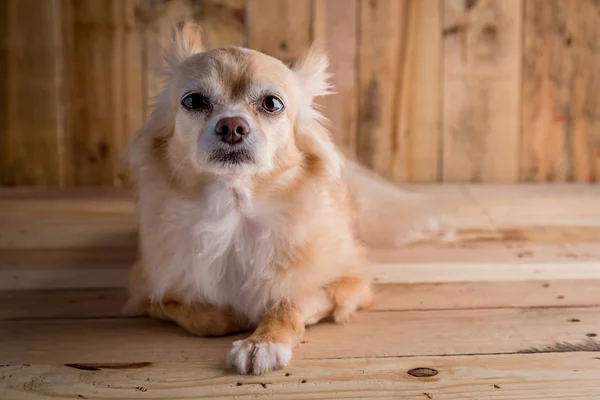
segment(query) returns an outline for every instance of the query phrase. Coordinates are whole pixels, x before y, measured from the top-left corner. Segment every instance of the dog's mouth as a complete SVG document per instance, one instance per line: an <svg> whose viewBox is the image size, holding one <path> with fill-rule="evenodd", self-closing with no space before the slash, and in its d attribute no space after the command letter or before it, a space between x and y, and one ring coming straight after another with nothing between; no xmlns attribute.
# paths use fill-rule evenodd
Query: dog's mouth
<svg viewBox="0 0 600 400"><path fill-rule="evenodd" d="M209 161L216 163L220 163L223 167L251 163L254 161L254 160L251 152L243 148L238 149L218 149L214 151L210 154Z"/></svg>

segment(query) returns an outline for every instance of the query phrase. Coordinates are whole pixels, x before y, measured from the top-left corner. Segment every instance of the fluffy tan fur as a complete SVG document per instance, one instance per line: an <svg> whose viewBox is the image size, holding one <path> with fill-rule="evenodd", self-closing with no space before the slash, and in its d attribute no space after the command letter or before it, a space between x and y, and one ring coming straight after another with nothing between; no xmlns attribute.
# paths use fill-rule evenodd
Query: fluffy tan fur
<svg viewBox="0 0 600 400"><path fill-rule="evenodd" d="M410 237L409 230L422 231L415 221L423 222L424 209L415 208L421 201L380 181L359 166L346 162L334 145L313 102L315 97L329 93L326 56L314 47L291 68L260 52L234 47L202 52L199 32L191 25L178 29L169 52L164 91L158 96L151 118L133 139L126 153L137 190L140 225L140 260L131 271L129 309L160 319L173 321L192 333L203 336L217 336L251 329L255 332L246 340L235 342L227 359L230 366L240 373L258 374L286 366L306 326L330 317L341 323L371 302L370 276L362 244L367 236L374 244L397 243ZM215 123L225 117L240 117L247 121L251 131L243 143L244 160L215 159L215 155L235 151L216 140ZM392 223L365 216L386 205L406 210ZM200 111L186 109L180 102L188 93L200 93L211 105ZM282 112L275 115L261 110L261 100L273 93L286 105Z"/></svg>

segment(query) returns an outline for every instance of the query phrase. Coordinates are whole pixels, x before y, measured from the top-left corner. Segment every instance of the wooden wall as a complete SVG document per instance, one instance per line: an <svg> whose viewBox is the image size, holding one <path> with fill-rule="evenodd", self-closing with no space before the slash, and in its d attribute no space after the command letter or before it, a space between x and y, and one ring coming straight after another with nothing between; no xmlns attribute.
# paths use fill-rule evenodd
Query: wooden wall
<svg viewBox="0 0 600 400"><path fill-rule="evenodd" d="M160 46L168 39L170 22L191 15L203 25L207 48L229 45L249 46L290 62L315 39L325 43L329 49L337 94L322 100L338 143L349 153L384 176L403 182L443 182L600 181L600 3L596 0L2 0L0 8L0 185L74 186L119 184L118 153L147 115L147 105L160 82L154 71L161 66Z"/></svg>

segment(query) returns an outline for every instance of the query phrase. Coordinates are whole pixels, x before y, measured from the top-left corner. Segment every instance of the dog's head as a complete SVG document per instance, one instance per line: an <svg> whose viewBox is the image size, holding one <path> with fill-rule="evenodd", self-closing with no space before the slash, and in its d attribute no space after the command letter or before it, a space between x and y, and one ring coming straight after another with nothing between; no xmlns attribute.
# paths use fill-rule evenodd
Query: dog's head
<svg viewBox="0 0 600 400"><path fill-rule="evenodd" d="M213 174L223 176L240 176L271 173L292 160L309 159L320 161L325 171L334 175L339 173L339 157L327 132L321 124L323 117L314 107L314 98L328 93L327 59L324 54L313 47L290 68L274 58L250 49L232 47L203 51L198 27L188 23L177 29L170 49L166 55L167 63L165 86L157 99L151 118L136 136L150 138L163 147L168 167L173 176L184 175Z"/></svg>

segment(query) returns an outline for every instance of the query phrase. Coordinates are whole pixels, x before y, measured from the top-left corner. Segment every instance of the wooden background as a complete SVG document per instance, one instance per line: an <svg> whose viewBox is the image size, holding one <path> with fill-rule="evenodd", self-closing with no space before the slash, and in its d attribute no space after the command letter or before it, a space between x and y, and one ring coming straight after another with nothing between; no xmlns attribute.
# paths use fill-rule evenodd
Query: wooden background
<svg viewBox="0 0 600 400"><path fill-rule="evenodd" d="M148 114L147 106L159 82L154 72L161 65L160 46L168 37L169 22L192 15L203 25L207 48L229 45L249 46L289 62L314 40L324 41L329 49L337 94L323 100L337 142L360 161L385 176L400 182L461 182L600 181L600 1L587 0L1 0L0 11L0 184L8 186L42 185L63 187L120 184L118 164L120 150Z"/></svg>

